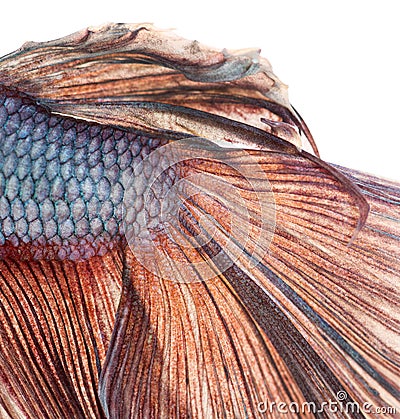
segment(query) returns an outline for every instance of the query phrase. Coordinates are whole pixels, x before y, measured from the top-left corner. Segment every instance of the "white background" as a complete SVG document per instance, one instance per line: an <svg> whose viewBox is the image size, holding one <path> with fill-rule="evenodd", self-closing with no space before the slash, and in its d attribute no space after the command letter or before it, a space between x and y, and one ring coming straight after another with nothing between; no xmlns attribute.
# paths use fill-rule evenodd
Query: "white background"
<svg viewBox="0 0 400 419"><path fill-rule="evenodd" d="M194 1L110 0L106 2L94 1L17 1L8 0L1 5L0 44L0 55L13 51L26 41L45 41L63 36L85 27L108 22L151 22L162 28L175 28L178 34L215 47L233 49L252 47L262 48L262 53L272 64L275 72L282 81L289 85L289 98L310 127L325 160L394 179L400 180L399 158L400 128L399 98L400 94L400 19L397 1L383 0L379 2L349 0L332 2L304 0L224 1L212 0Z"/></svg>

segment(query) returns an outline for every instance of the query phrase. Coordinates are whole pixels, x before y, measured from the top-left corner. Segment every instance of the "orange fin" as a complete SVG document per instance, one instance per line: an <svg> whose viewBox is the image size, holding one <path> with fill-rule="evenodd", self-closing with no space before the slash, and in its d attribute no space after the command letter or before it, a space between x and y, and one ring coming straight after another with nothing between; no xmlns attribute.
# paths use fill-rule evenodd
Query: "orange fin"
<svg viewBox="0 0 400 419"><path fill-rule="evenodd" d="M116 308L120 294L122 265L119 253L115 251L106 256L93 258L82 263L49 261L23 262L8 259L0 261L0 322L2 326L1 335L0 381L2 405L10 417L104 417L97 393L98 379L114 325Z"/></svg>

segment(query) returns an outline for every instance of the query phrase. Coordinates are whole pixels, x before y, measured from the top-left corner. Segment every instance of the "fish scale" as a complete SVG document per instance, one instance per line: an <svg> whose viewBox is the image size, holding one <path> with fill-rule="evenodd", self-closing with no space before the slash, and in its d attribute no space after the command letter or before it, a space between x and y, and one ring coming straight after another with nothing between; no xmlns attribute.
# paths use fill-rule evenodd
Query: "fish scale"
<svg viewBox="0 0 400 419"><path fill-rule="evenodd" d="M122 222L124 190L133 173L133 167L164 142L137 133L52 114L28 97L20 97L19 92L0 87L0 257L15 254L28 259L61 259L82 260L97 254L103 254L122 237ZM139 199L135 208L139 211L143 210L143 199ZM139 190L134 196L143 194L142 185L138 185ZM131 221L135 223L136 215L131 215Z"/></svg>

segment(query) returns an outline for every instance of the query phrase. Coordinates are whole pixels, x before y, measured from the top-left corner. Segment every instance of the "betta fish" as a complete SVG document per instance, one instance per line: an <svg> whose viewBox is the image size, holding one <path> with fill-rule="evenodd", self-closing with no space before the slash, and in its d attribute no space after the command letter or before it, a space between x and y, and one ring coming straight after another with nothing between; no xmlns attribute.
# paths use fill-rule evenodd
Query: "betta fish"
<svg viewBox="0 0 400 419"><path fill-rule="evenodd" d="M0 417L9 418L150 418L373 417L382 413L394 415L399 407L399 374L400 184L322 161L308 127L288 101L287 88L273 73L270 63L253 50L219 51L148 25L110 24L78 32L55 41L24 44L20 49L0 59Z"/></svg>

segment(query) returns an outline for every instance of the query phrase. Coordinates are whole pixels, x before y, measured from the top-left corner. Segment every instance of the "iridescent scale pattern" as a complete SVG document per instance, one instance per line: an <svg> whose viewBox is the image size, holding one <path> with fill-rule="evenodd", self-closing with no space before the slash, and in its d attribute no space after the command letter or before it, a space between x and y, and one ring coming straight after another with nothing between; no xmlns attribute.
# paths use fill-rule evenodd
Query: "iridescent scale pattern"
<svg viewBox="0 0 400 419"><path fill-rule="evenodd" d="M37 259L49 258L78 260L106 252L122 234L122 206L125 185L129 182L134 166L160 145L160 140L132 132L53 114L28 98L23 98L15 92L0 88L0 255L20 251L22 257ZM143 201L138 197L136 204L139 213Z"/></svg>

